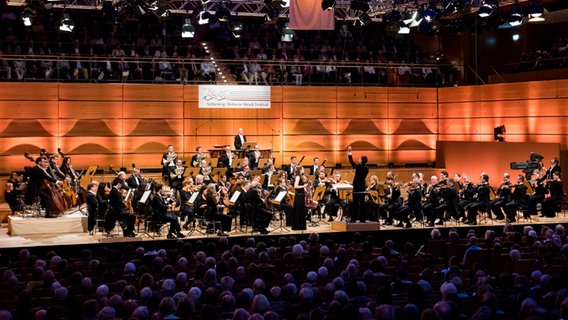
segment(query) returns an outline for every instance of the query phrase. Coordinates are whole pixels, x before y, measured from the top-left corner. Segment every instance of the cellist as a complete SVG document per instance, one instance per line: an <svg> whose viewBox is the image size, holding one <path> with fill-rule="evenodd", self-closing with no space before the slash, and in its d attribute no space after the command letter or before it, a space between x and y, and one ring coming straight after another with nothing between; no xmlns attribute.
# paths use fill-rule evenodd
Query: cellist
<svg viewBox="0 0 568 320"><path fill-rule="evenodd" d="M42 188L47 184L57 184L60 186L62 182L55 179L47 172L49 165L48 159L44 156L40 156L35 161L36 165L31 169L27 188L25 200L28 205L32 204L37 197L39 197L41 205L45 210L45 218L54 218L54 209L52 205L52 197Z"/></svg>

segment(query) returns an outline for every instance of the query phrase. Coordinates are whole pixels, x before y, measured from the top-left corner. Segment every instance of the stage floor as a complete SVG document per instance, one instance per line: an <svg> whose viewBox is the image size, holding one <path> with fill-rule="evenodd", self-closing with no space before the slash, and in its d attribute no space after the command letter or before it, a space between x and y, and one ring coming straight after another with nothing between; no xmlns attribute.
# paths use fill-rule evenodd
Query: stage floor
<svg viewBox="0 0 568 320"><path fill-rule="evenodd" d="M0 228L0 248L9 248L64 245L91 244L115 242L159 241L172 241L166 239L167 228L163 230L161 237L152 237L143 233L143 224L136 238L125 238L118 232L109 237L100 232L92 235L80 228L75 232L55 232L45 228L43 233L38 233L13 235L8 233L8 223L1 223ZM309 224L305 231L294 231L289 229L279 229L280 221L273 221L268 229L270 233L266 236L302 234L308 234L313 232L322 233L352 232L357 231L367 232L375 230L379 233L384 232L409 231L418 229L422 231L431 230L433 227L426 227L414 222L412 229L406 229L374 223L347 223L336 221L330 223L322 221L313 227ZM568 218L565 211L555 218L536 218L530 221L521 220L514 223L515 226L534 225L547 225L552 227L559 223L568 224ZM480 229L500 227L504 225L504 221L486 220L475 226L450 222L435 227L440 229L449 228ZM55 219L37 218L24 218L23 222L36 223L56 223L69 217L60 217ZM257 232L251 234L250 227L248 232L230 231L230 238L237 237L264 236ZM183 239L218 238L216 234L202 234L194 231L190 236ZM188 231L183 230L183 234L187 235ZM477 232L481 236L483 232Z"/></svg>

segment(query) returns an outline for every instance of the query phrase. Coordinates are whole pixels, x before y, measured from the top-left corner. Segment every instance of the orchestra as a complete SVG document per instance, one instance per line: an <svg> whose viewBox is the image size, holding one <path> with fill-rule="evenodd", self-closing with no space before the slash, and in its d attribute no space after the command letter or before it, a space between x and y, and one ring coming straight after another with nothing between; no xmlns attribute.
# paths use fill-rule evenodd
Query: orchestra
<svg viewBox="0 0 568 320"><path fill-rule="evenodd" d="M117 172L111 183L91 181L85 193L88 217L87 231L93 235L97 220L105 220L104 231L110 233L118 219L126 237L133 237L136 214L149 214L169 225L168 239L183 238L182 230L196 230L196 221L219 222L213 226L218 235L228 236L231 231L233 219L261 234L268 234L271 220L279 220L293 230L306 230L312 213L327 215L327 221L364 222L378 222L400 228L412 228L415 221L430 227L452 220L472 225L478 224L478 215L484 212L489 219L516 222L519 212L525 220L537 215L552 218L556 216L558 205L565 196L559 172L544 168L528 172L526 182L524 175L518 174L513 185L509 173L504 172L502 181L495 190L489 185L489 175L481 173L478 183L473 183L468 174L455 173L452 179L446 170L440 170L439 177L433 174L428 185L424 183L420 172L413 173L410 182L396 181L397 172L388 171L385 184L380 183L377 175L368 176L367 157L361 156L358 162L354 162L351 146L347 150L348 159L354 171L353 183L346 182L337 169L328 175L318 156L313 158L313 165L303 166L295 155L278 170L272 158L263 158L256 145L250 152L234 152L227 145L217 165L236 171L213 172L210 161L198 146L190 164L200 169L195 178L185 175L186 167L171 145L163 155L161 165L168 170L161 183L143 177L140 169L133 164L129 178L124 171ZM59 154L50 154L43 150L41 156L33 160L37 165L27 170L22 182L16 172L12 173L7 183L5 198L14 209L38 200L47 217L53 217L76 204L69 204L61 188L66 184L77 186L81 175L73 169L70 157L63 155L63 163L59 166ZM341 197L339 184L349 186L348 192ZM141 203L144 192L153 190L146 203ZM559 168L557 158L551 160L551 168ZM232 163L238 159L241 165L235 169ZM276 211L282 213L280 217L273 216ZM25 194L21 203L19 194ZM286 195L274 201L279 194ZM260 170L251 171L251 166Z"/></svg>

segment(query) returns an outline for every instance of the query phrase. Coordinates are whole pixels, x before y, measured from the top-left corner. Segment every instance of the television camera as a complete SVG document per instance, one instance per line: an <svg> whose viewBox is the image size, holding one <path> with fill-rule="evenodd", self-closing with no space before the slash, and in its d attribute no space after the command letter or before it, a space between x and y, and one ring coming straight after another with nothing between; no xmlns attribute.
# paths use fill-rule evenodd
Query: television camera
<svg viewBox="0 0 568 320"><path fill-rule="evenodd" d="M529 179L531 175L534 170L538 170L542 169L541 162L544 158L542 155L534 153L530 153L530 159L524 162L511 162L510 164L510 168L516 170L522 170L525 174L526 178Z"/></svg>

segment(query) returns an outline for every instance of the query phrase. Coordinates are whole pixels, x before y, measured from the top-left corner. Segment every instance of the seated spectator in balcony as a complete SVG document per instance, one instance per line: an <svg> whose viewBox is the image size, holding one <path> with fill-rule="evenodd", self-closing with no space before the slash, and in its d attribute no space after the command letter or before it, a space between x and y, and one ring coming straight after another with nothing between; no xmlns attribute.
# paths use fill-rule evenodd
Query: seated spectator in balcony
<svg viewBox="0 0 568 320"><path fill-rule="evenodd" d="M126 56L126 55L125 51L121 48L120 44L117 44L112 51L112 56L115 57L122 57Z"/></svg>
<svg viewBox="0 0 568 320"><path fill-rule="evenodd" d="M406 62L405 60L401 60L401 65L397 68L399 80L399 85L404 85L408 84L411 76L411 71L412 71L410 67Z"/></svg>
<svg viewBox="0 0 568 320"><path fill-rule="evenodd" d="M365 83L377 83L376 70L374 66L372 66L372 64L371 60L367 60L367 62L363 68L363 72L364 72L363 78Z"/></svg>
<svg viewBox="0 0 568 320"><path fill-rule="evenodd" d="M268 57L264 50L264 48L260 48L259 52L257 53L256 58L258 60L268 60Z"/></svg>
<svg viewBox="0 0 568 320"><path fill-rule="evenodd" d="M252 51L256 50L260 50L261 48L260 42L258 40L258 36L254 36L253 40L250 42L248 48Z"/></svg>
<svg viewBox="0 0 568 320"><path fill-rule="evenodd" d="M73 76L75 80L78 80L81 74L84 80L88 80L89 78L89 71L87 67L87 63L85 61L81 61L79 58L80 54L78 53L76 54L77 58L77 59L74 63L74 65Z"/></svg>
<svg viewBox="0 0 568 320"><path fill-rule="evenodd" d="M162 50L163 44L162 39L161 39L159 34L157 33L155 33L153 38L150 41L150 48L151 48L153 52L160 51Z"/></svg>
<svg viewBox="0 0 568 320"><path fill-rule="evenodd" d="M92 49L93 47L93 54L97 55L101 55L105 53L105 48L106 46L104 38L99 34L95 34L97 35L92 39L91 44Z"/></svg>
<svg viewBox="0 0 568 320"><path fill-rule="evenodd" d="M173 68L169 60L165 51L163 51L162 50L160 59L158 63L158 67L160 72L160 77L161 77L165 80L166 78L170 78L173 74Z"/></svg>
<svg viewBox="0 0 568 320"><path fill-rule="evenodd" d="M215 68L213 64L210 59L207 58L204 62L201 63L201 68L200 73L205 79L207 81L211 83L215 83L216 79L216 73Z"/></svg>
<svg viewBox="0 0 568 320"><path fill-rule="evenodd" d="M25 78L26 72L26 68L25 61L23 60L14 60L13 62L16 75L18 80L22 80Z"/></svg>
<svg viewBox="0 0 568 320"><path fill-rule="evenodd" d="M124 57L121 57L119 62L118 63L118 69L121 75L121 80L122 82L126 82L129 76L130 72L130 67L127 61L124 60Z"/></svg>
<svg viewBox="0 0 568 320"><path fill-rule="evenodd" d="M297 64L295 64L290 67L290 72L292 76L295 80L295 85L298 86L302 85L303 76L302 72L301 65ZM299 63L298 57L293 60L297 63Z"/></svg>

